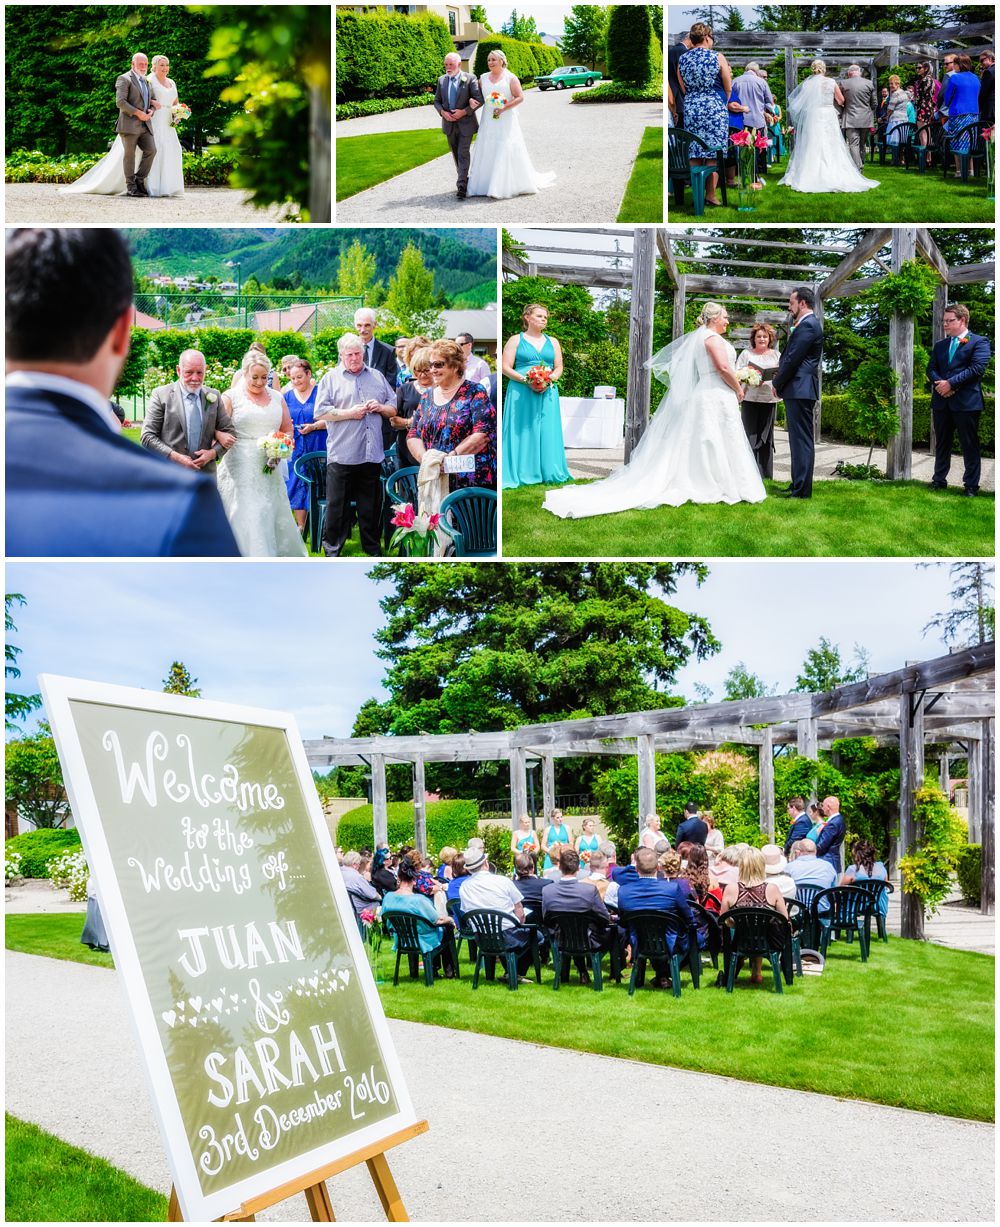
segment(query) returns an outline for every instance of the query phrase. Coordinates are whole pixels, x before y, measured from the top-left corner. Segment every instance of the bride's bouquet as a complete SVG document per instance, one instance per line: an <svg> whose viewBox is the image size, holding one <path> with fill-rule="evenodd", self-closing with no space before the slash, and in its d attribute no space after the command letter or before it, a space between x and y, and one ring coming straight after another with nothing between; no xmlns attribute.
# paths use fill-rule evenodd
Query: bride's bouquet
<svg viewBox="0 0 1000 1227"><path fill-rule="evenodd" d="M550 387L553 381L553 374L552 370L543 365L536 365L528 370L525 377L526 383L537 393L543 393Z"/></svg>
<svg viewBox="0 0 1000 1227"><path fill-rule="evenodd" d="M759 387L762 381L760 372L750 367L736 369L735 373L738 381L744 383L753 388Z"/></svg>
<svg viewBox="0 0 1000 1227"><path fill-rule="evenodd" d="M272 472L280 461L291 455L294 445L294 441L292 437L280 431L276 431L268 435L261 437L257 440L257 448L264 453L265 461L262 471L265 475Z"/></svg>
<svg viewBox="0 0 1000 1227"><path fill-rule="evenodd" d="M492 105L493 109L492 115L494 119L499 119L506 105L506 98L500 91L494 91L489 94L488 102Z"/></svg>
<svg viewBox="0 0 1000 1227"><path fill-rule="evenodd" d="M177 102L171 105L172 126L180 126L178 125L191 117L191 109L185 104Z"/></svg>

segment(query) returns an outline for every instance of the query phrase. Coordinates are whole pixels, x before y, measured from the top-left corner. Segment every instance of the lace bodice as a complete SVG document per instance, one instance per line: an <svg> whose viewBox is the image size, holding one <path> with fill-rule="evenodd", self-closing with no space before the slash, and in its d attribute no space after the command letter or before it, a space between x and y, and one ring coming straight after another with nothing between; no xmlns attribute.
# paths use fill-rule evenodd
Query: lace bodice
<svg viewBox="0 0 1000 1227"><path fill-rule="evenodd" d="M499 82L494 82L488 72L482 75L480 79L480 84L485 107L492 109L491 95L495 93L501 95L504 103L509 102L512 96L510 84L511 74L509 70L505 69Z"/></svg>
<svg viewBox="0 0 1000 1227"><path fill-rule="evenodd" d="M284 403L279 393L268 388L269 406L262 406L255 403L248 397L244 386L241 385L231 392L232 418L237 438L237 446L243 448L252 447L256 453L256 440L263 435L271 433L279 428L282 420Z"/></svg>

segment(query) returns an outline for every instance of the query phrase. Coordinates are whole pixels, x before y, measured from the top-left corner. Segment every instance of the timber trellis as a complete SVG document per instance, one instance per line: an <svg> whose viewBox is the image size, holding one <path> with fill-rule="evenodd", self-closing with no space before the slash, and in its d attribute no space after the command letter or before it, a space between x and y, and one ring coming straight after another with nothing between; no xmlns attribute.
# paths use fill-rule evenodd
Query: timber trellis
<svg viewBox="0 0 1000 1227"><path fill-rule="evenodd" d="M982 845L982 914L992 915L994 908L995 643L989 642L821 693L787 695L528 725L506 732L310 740L304 744L311 768L324 772L335 766L364 765L371 770L375 844L387 843L386 763L408 763L412 766L416 845L426 852L425 763L501 761L509 762L512 829L527 808L527 759L541 760L544 813L554 808L554 759L587 755L635 756L638 762L637 823L656 808L655 778L656 754L740 744L757 748L761 830L773 839L775 827L774 754L790 750L811 759L839 738L872 737L882 744L898 744L901 770L898 847L904 854L918 845L922 835L915 823L915 795L925 781L925 747L932 746L939 757L939 777L946 783L951 758L966 757L969 774L969 838ZM923 937L923 913L919 898L907 892L905 878L902 884L902 936Z"/></svg>
<svg viewBox="0 0 1000 1227"><path fill-rule="evenodd" d="M855 296L871 288L884 274L897 272L908 259L921 258L938 277L932 316L932 336L941 338L943 315L952 290L971 283L987 283L995 278L995 262L949 267L926 227L867 227L858 243L844 242L845 227L829 228L830 241L819 243L786 243L753 237L735 237L732 229L662 227L629 229L575 228L553 232L532 228L525 243L526 259L504 251L502 265L505 276L538 276L591 288L628 290L631 296L625 434L625 462L650 422L650 379L644 364L652 357L652 322L655 303L655 266L658 253L673 293L673 338L682 336L688 300L749 301L759 307L753 321L783 325L789 292L799 286L811 286L817 297L816 315L822 320L825 300ZM913 319L895 311L889 321L889 365L899 375L894 394L901 427L888 446L887 477L894 479L912 478L913 400L915 377L923 380L924 372L913 372ZM713 246L777 249L793 258L764 266L711 255ZM632 239L632 251L597 250L590 241L569 246L542 245L555 234L612 236L621 241ZM536 260L536 255L575 255L579 262L569 265ZM735 275L729 270L743 267L773 270L775 276ZM814 419L815 439L820 439L822 404L820 397ZM682 241L700 254L682 256L674 246ZM832 252L842 257L834 267L817 262ZM928 450L934 452L933 426Z"/></svg>

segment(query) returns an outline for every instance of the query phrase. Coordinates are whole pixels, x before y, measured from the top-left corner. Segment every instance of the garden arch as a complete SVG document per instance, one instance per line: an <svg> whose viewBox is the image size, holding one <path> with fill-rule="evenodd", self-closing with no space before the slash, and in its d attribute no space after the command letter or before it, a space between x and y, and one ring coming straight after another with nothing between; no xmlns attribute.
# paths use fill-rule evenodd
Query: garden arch
<svg viewBox="0 0 1000 1227"><path fill-rule="evenodd" d="M387 835L386 762L412 763L417 846L426 851L424 764L430 761L466 762L508 760L510 768L512 828L527 807L526 763L529 757L541 760L545 813L554 805L554 759L592 754L638 757L638 820L655 809L655 753L714 748L727 744L755 746L758 752L761 830L773 837L775 807L773 757L776 748L793 744L799 754L811 758L836 739L866 736L900 747L899 847L906 852L920 840L914 817L914 796L925 780L925 745L939 745L944 759L960 751L969 761L970 839L978 834L982 849L982 914L994 912L995 645L992 641L818 694L793 694L523 726L510 732L355 738L325 738L304 743L311 768L364 764L372 770L375 840L384 843ZM903 882L902 935L918 939L923 936L923 911L919 898L907 892Z"/></svg>

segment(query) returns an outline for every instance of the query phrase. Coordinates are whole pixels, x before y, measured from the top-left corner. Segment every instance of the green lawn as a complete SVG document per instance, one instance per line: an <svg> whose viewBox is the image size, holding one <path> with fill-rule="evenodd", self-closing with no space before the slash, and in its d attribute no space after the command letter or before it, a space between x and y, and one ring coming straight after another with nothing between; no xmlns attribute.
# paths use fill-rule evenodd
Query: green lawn
<svg viewBox="0 0 1000 1227"><path fill-rule="evenodd" d="M958 488L938 493L915 481L880 484L833 480L817 482L811 501L769 498L761 504L697 505L626 512L578 520L562 520L543 510L544 485L502 491L504 557L909 556L983 557L994 554L994 495L982 494L975 499L965 499ZM766 482L769 497L783 487L778 482Z"/></svg>
<svg viewBox="0 0 1000 1227"><path fill-rule="evenodd" d="M864 176L880 183L880 188L863 193L800 193L778 185L787 165L777 162L768 169L766 189L753 193L756 206L753 212L741 213L736 209L735 193L730 192L728 208L705 206L706 221L751 224L778 222L839 222L856 223L879 222L898 224L914 222L969 223L993 223L994 203L986 198L985 178L971 179L964 183L953 179L945 180L939 171L928 171L922 175L913 169L866 163ZM673 222L695 217L690 189L685 189L684 203L678 207L672 194L668 201L668 219Z"/></svg>
<svg viewBox="0 0 1000 1227"><path fill-rule="evenodd" d="M618 222L647 224L661 221L663 217L663 129L659 127L650 127L645 129L636 160L631 173L617 218Z"/></svg>
<svg viewBox="0 0 1000 1227"><path fill-rule="evenodd" d="M70 914L8 914L5 919L5 941L7 949L33 954L109 968L114 966L111 954L94 951L79 942L84 923L85 912Z"/></svg>
<svg viewBox="0 0 1000 1227"><path fill-rule="evenodd" d="M51 1134L7 1114L5 1134L5 1221L74 1222L103 1221L117 1222L166 1221L167 1197L142 1185L121 1170L79 1148L66 1144Z"/></svg>
<svg viewBox="0 0 1000 1227"><path fill-rule="evenodd" d="M447 141L441 129L404 131L370 135L337 138L336 151L337 201L342 200L450 152Z"/></svg>

